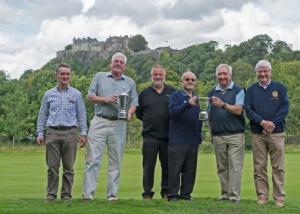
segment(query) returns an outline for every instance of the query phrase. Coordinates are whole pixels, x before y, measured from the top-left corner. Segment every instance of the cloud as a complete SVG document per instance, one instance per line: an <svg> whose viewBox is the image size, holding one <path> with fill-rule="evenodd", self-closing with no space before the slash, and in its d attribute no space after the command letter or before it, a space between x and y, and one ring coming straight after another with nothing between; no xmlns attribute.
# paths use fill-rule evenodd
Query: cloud
<svg viewBox="0 0 300 214"><path fill-rule="evenodd" d="M13 78L18 78L25 69L38 69L52 58L55 57L56 51L63 50L65 46L72 42L73 37L92 37L102 41L111 36L119 36L140 34L144 35L152 49L162 46L168 46L179 49L195 44L212 41L218 41L221 46L227 44L238 44L258 34L268 34L275 40L283 40L294 45L292 49L300 49L300 18L298 10L300 4L298 0L291 0L287 1L281 0L231 0L225 1L213 0L209 1L199 0L159 0L143 1L129 0L125 1L113 0L108 1L98 0L67 0L63 1L29 0L25 1L12 0L8 1L0 1L0 69L8 70Z"/></svg>
<svg viewBox="0 0 300 214"><path fill-rule="evenodd" d="M215 12L217 10L225 8L232 10L237 10L241 8L245 3L250 2L257 2L254 0L229 0L225 1L213 0L208 1L206 0L178 0L172 7L164 9L164 13L168 18L185 19L195 20L208 15Z"/></svg>
<svg viewBox="0 0 300 214"><path fill-rule="evenodd" d="M248 3L241 8L241 11L234 11L225 9L221 10L221 13L224 21L224 25L219 29L209 36L214 39L223 45L226 44L238 44L259 34L267 34L274 40L283 40L289 43L294 44L294 49L300 49L300 42L299 44L300 36L300 26L295 27L291 27L279 25L276 25L274 21L271 13L263 8L264 7L257 6L251 3Z"/></svg>
<svg viewBox="0 0 300 214"><path fill-rule="evenodd" d="M27 3L25 7L26 7L23 11L26 15L27 16L32 17L37 20L52 19L63 17L71 17L81 13L82 9L82 2L79 0L63 0L65 1L55 0L51 1L45 0L32 0Z"/></svg>
<svg viewBox="0 0 300 214"><path fill-rule="evenodd" d="M108 19L99 19L95 17L87 17L83 15L72 17L71 19L64 17L56 19L50 19L43 21L40 28L40 32L36 35L34 35L25 41L23 41L24 45L20 47L21 43L16 42L16 40L12 40L8 35L0 34L0 45L4 43L9 51L5 51L1 50L0 55L0 68L9 71L12 78L17 78L27 69L37 69L49 61L50 59L55 57L57 51L63 50L66 45L72 43L73 37L94 37L100 40L104 40L110 36L119 35L125 35L136 34L139 32L138 28L135 24L131 23L129 18L115 16ZM16 43L16 47L14 50L8 47Z"/></svg>
<svg viewBox="0 0 300 214"><path fill-rule="evenodd" d="M13 8L9 5L4 2L0 2L0 26L8 25L14 23L16 19L17 14L18 16L19 11Z"/></svg>
<svg viewBox="0 0 300 214"><path fill-rule="evenodd" d="M205 16L200 20L172 19L159 20L145 27L146 34L144 35L149 42L149 48L155 48L161 46L169 46L179 49L184 48L190 45L209 41L212 39L207 36L214 32L218 29L223 25L223 20L221 14L217 13L212 16ZM166 39L168 42L166 45Z"/></svg>
<svg viewBox="0 0 300 214"><path fill-rule="evenodd" d="M82 13L83 11L83 13L87 12L90 8L92 8L95 3L95 0L81 0L83 5Z"/></svg>
<svg viewBox="0 0 300 214"><path fill-rule="evenodd" d="M272 17L273 22L277 23L277 25L281 26L285 26L290 28L294 28L295 26L299 26L300 20L299 12L299 8L300 4L299 5L299 0L287 0L289 1L279 0L275 1L271 0L262 0L261 3L261 8L264 8Z"/></svg>

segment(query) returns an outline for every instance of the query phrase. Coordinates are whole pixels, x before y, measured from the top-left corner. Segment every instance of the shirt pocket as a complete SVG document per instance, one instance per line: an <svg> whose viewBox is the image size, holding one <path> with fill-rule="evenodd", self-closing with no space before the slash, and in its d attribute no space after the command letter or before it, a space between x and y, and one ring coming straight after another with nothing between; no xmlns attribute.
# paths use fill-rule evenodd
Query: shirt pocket
<svg viewBox="0 0 300 214"><path fill-rule="evenodd" d="M74 96L67 96L67 110L68 112L73 114L76 113L76 97Z"/></svg>
<svg viewBox="0 0 300 214"><path fill-rule="evenodd" d="M50 112L56 112L58 108L58 99L55 97L49 97L48 102L48 104Z"/></svg>

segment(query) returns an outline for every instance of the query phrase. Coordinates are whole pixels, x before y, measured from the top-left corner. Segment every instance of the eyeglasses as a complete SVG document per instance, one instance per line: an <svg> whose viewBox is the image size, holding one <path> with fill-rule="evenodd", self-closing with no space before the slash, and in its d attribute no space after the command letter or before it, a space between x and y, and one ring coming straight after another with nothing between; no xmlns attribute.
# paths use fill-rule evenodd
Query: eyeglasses
<svg viewBox="0 0 300 214"><path fill-rule="evenodd" d="M195 82L197 80L193 78L185 78L185 81L190 81Z"/></svg>

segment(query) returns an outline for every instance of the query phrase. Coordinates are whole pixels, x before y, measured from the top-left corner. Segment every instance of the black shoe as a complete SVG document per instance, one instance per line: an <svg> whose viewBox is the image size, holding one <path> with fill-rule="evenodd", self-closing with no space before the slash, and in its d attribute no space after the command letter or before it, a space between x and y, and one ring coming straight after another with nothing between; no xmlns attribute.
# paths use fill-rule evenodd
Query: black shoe
<svg viewBox="0 0 300 214"><path fill-rule="evenodd" d="M179 199L182 199L180 200L192 201L194 199L191 197L184 197Z"/></svg>
<svg viewBox="0 0 300 214"><path fill-rule="evenodd" d="M153 198L149 195L144 195L143 198L143 200L151 200Z"/></svg>
<svg viewBox="0 0 300 214"><path fill-rule="evenodd" d="M188 195L184 196L180 196L178 197L182 200L189 201L193 200L192 196Z"/></svg>
<svg viewBox="0 0 300 214"><path fill-rule="evenodd" d="M179 201L179 197L175 196L168 196L168 201Z"/></svg>
<svg viewBox="0 0 300 214"><path fill-rule="evenodd" d="M141 194L143 195L142 196L144 200L151 200L153 198L154 194L154 192L146 192L148 193L145 192Z"/></svg>
<svg viewBox="0 0 300 214"><path fill-rule="evenodd" d="M161 198L164 199L168 199L168 193L165 191L163 191L159 194L161 194Z"/></svg>

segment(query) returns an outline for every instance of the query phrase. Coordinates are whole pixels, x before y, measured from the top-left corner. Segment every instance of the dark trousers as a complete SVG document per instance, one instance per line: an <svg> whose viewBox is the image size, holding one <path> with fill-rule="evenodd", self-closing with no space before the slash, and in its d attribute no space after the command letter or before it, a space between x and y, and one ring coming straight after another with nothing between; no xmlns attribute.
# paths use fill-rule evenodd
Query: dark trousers
<svg viewBox="0 0 300 214"><path fill-rule="evenodd" d="M167 194L168 188L168 140L148 139L143 139L143 145L142 149L143 159L143 183L144 193L141 195L144 197L153 197L154 193L152 190L154 183L154 174L157 157L157 153L158 154L161 166L161 193L162 197Z"/></svg>
<svg viewBox="0 0 300 214"><path fill-rule="evenodd" d="M169 189L168 187L169 192L168 197L171 198L175 198L190 199L193 189L195 181L197 164L198 149L198 145L178 144L169 144L168 151L169 178ZM180 187L180 195L178 193Z"/></svg>
<svg viewBox="0 0 300 214"><path fill-rule="evenodd" d="M60 162L62 162L63 168L63 172L61 194L61 198L68 197L72 197L71 192L73 183L74 175L74 169L73 167L75 162L76 154L78 139L78 132L77 128L73 128L66 130L56 130L49 127L46 132L46 161L48 168L47 175L48 173L47 192L47 196L57 197L57 193L59 182L59 172Z"/></svg>

